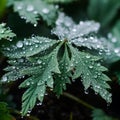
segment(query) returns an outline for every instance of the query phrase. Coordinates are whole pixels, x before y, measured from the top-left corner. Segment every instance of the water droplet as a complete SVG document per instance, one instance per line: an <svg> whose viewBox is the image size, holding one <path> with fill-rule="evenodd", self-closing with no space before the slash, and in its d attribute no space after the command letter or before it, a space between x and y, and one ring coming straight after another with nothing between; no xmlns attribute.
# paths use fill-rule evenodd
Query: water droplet
<svg viewBox="0 0 120 120"><path fill-rule="evenodd" d="M38 60L37 63L40 64L43 62L40 60Z"/></svg>
<svg viewBox="0 0 120 120"><path fill-rule="evenodd" d="M37 103L37 107L38 106L42 105L42 102L38 102L40 103Z"/></svg>
<svg viewBox="0 0 120 120"><path fill-rule="evenodd" d="M50 77L52 76L48 76L48 79L52 78Z"/></svg>
<svg viewBox="0 0 120 120"><path fill-rule="evenodd" d="M40 82L36 84L39 86L42 84Z"/></svg>
<svg viewBox="0 0 120 120"><path fill-rule="evenodd" d="M89 73L87 73L87 76L89 76Z"/></svg>
<svg viewBox="0 0 120 120"><path fill-rule="evenodd" d="M32 12L35 14L38 14L38 12L36 11Z"/></svg>
<svg viewBox="0 0 120 120"><path fill-rule="evenodd" d="M53 91L53 88L50 88L50 91Z"/></svg>
<svg viewBox="0 0 120 120"><path fill-rule="evenodd" d="M34 27L38 26L36 25L38 24L34 24Z"/></svg>
<svg viewBox="0 0 120 120"><path fill-rule="evenodd" d="M21 120L22 119L25 117L21 116Z"/></svg>
<svg viewBox="0 0 120 120"><path fill-rule="evenodd" d="M29 109L27 113L31 113L31 109L30 111Z"/></svg>
<svg viewBox="0 0 120 120"><path fill-rule="evenodd" d="M118 48L114 49L115 54L116 53L119 53L120 51L120 49Z"/></svg>
<svg viewBox="0 0 120 120"><path fill-rule="evenodd" d="M27 113L28 118L29 116L31 115Z"/></svg>
<svg viewBox="0 0 120 120"><path fill-rule="evenodd" d="M0 33L4 33L4 30L1 30Z"/></svg>
<svg viewBox="0 0 120 120"><path fill-rule="evenodd" d="M114 36L111 40L113 43L117 42L117 40Z"/></svg>
<svg viewBox="0 0 120 120"><path fill-rule="evenodd" d="M97 66L100 66L100 63L98 63Z"/></svg>
<svg viewBox="0 0 120 120"><path fill-rule="evenodd" d="M89 94L89 91L87 90L85 90L85 94Z"/></svg>
<svg viewBox="0 0 120 120"><path fill-rule="evenodd" d="M74 29L71 30L74 32L78 31L74 28Z"/></svg>
<svg viewBox="0 0 120 120"><path fill-rule="evenodd" d="M108 33L108 38L112 38L112 34L110 33Z"/></svg>
<svg viewBox="0 0 120 120"><path fill-rule="evenodd" d="M30 82L27 82L26 85L29 86L30 84Z"/></svg>
<svg viewBox="0 0 120 120"><path fill-rule="evenodd" d="M90 65L89 68L92 69L93 67L94 66Z"/></svg>
<svg viewBox="0 0 120 120"><path fill-rule="evenodd" d="M48 14L49 13L49 9L45 8L41 11L45 14Z"/></svg>
<svg viewBox="0 0 120 120"><path fill-rule="evenodd" d="M22 48L23 46L23 42L22 41L18 41L16 45L18 48Z"/></svg>
<svg viewBox="0 0 120 120"><path fill-rule="evenodd" d="M7 24L4 23L2 23L1 26L3 27Z"/></svg>
<svg viewBox="0 0 120 120"><path fill-rule="evenodd" d="M95 75L94 74L94 78L97 78L99 76Z"/></svg>
<svg viewBox="0 0 120 120"><path fill-rule="evenodd" d="M90 36L90 39L93 40L95 38L92 36Z"/></svg>
<svg viewBox="0 0 120 120"><path fill-rule="evenodd" d="M32 5L28 5L26 10L29 12L32 12L34 10L34 6Z"/></svg>
<svg viewBox="0 0 120 120"><path fill-rule="evenodd" d="M23 6L23 4L19 4L17 7L18 10L22 10Z"/></svg>
<svg viewBox="0 0 120 120"><path fill-rule="evenodd" d="M89 59L90 57L90 55L88 55L85 57Z"/></svg>
<svg viewBox="0 0 120 120"><path fill-rule="evenodd" d="M7 80L7 77L5 76L3 76L1 81L4 82L8 81Z"/></svg>

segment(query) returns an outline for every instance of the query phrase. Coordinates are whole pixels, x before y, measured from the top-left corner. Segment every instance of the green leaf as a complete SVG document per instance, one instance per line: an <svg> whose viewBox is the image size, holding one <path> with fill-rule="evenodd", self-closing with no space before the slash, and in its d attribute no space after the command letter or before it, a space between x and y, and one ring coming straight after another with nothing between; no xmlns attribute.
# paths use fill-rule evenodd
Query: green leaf
<svg viewBox="0 0 120 120"><path fill-rule="evenodd" d="M10 114L6 103L2 102L0 102L0 120L15 120L15 118L11 115Z"/></svg>
<svg viewBox="0 0 120 120"><path fill-rule="evenodd" d="M116 71L118 72L115 72L116 76L117 76L119 85L120 85L120 71Z"/></svg>
<svg viewBox="0 0 120 120"><path fill-rule="evenodd" d="M84 52L80 52L75 48L73 48L70 44L69 46L71 50L72 55L70 68L71 70L75 69L74 74L72 78L75 79L81 77L81 80L85 88L86 91L89 87L90 87L104 99L108 102L112 103L111 102L111 94L106 90L111 87L105 82L110 81L110 79L104 74L102 72L107 70L106 68L100 65L100 63L96 62L101 58L93 56Z"/></svg>
<svg viewBox="0 0 120 120"><path fill-rule="evenodd" d="M107 49L106 51L108 51L104 54L103 55L103 56L107 63L109 63L109 64L117 61L120 60L120 33L119 35L120 31L120 21L118 21L112 29L108 35L107 38L102 38L103 40L103 42Z"/></svg>
<svg viewBox="0 0 120 120"><path fill-rule="evenodd" d="M100 41L94 37L89 34L97 32L99 28L99 24L93 21L89 21L83 22L82 20L79 24L75 24L73 20L62 13L60 13L56 23L57 26L51 31L59 37L58 41L44 37L40 37L36 36L29 39L25 39L24 41L18 41L16 44L6 48L2 51L11 59L8 61L10 65L4 70L8 71L2 78L2 82L7 82L13 81L22 77L28 77L21 83L20 88L25 88L27 89L22 98L23 103L22 104L22 114L24 115L35 106L37 99L42 103L47 88L52 88L58 97L66 88L66 84L71 82L70 80L81 78L86 91L90 87L104 99L108 102L111 102L111 94L107 91L111 87L106 82L111 80L102 72L108 70L98 62L101 58L89 54L85 52L80 51L76 48L80 47L80 50L87 47L89 51L92 48L99 50L104 49L104 45L102 45L102 41ZM96 46L99 45L99 47Z"/></svg>
<svg viewBox="0 0 120 120"><path fill-rule="evenodd" d="M5 25L7 24L3 23L1 24L0 25L0 40L4 39L11 40L14 36L15 38L15 34L8 28L5 28Z"/></svg>
<svg viewBox="0 0 120 120"><path fill-rule="evenodd" d="M100 109L95 109L94 111L93 109L92 116L93 119L91 120L115 120L115 119L107 115L106 114L105 112Z"/></svg>
<svg viewBox="0 0 120 120"><path fill-rule="evenodd" d="M63 90L66 90L66 83L70 83L68 84L72 83L70 81L70 77L69 79L70 75L70 71L68 71L68 68L70 64L70 60L67 46L65 44L65 48L63 56L59 63L59 68L61 72L60 74L56 74L54 75L55 79L55 83L54 92L56 92L56 93L59 97L61 93L62 95Z"/></svg>
<svg viewBox="0 0 120 120"><path fill-rule="evenodd" d="M13 5L15 1L16 0L7 0L7 7L9 7Z"/></svg>
<svg viewBox="0 0 120 120"><path fill-rule="evenodd" d="M41 58L40 57L41 62L39 66L38 67L34 67L30 69L26 69L23 71L21 71L27 75L31 74L31 70L32 72L32 76L25 80L20 86L21 87L28 87L27 91L23 94L22 101L23 101L22 108L22 113L24 116L27 112L27 111L32 109L35 105L37 99L42 102L45 94L46 88L47 87L53 88L53 83L54 85L53 79L52 72L55 73L60 73L58 66L57 55L58 51L60 47L60 45L48 55ZM39 70L39 74L38 72ZM30 71L27 71L28 70Z"/></svg>
<svg viewBox="0 0 120 120"><path fill-rule="evenodd" d="M51 25L55 20L57 16L57 8L56 10L55 6L48 4L44 1L42 0L23 0L19 1L15 1L14 4L14 11L19 13L19 14L21 17L22 18L26 20L26 22L29 22L35 25L34 26L38 25L37 24L38 19L39 21L39 16L41 16L43 20L44 20L49 24L47 25Z"/></svg>
<svg viewBox="0 0 120 120"><path fill-rule="evenodd" d="M100 24L93 21L80 21L79 24L75 24L73 20L69 17L64 15L66 14L63 13L59 13L59 16L56 22L56 26L52 31L52 33L56 35L62 40L66 39L70 42L76 45L77 46L82 47L83 45L83 47L98 49L104 49L104 47L103 42L98 39L97 38L94 34L99 30Z"/></svg>
<svg viewBox="0 0 120 120"><path fill-rule="evenodd" d="M88 14L92 20L93 19L98 21L103 25L101 26L105 26L109 24L110 24L110 23L114 18L117 13L118 9L119 11L120 5L120 1L118 0L90 0L88 10Z"/></svg>
<svg viewBox="0 0 120 120"><path fill-rule="evenodd" d="M6 7L6 2L7 4L6 0L0 0L0 18L1 18L4 12Z"/></svg>
<svg viewBox="0 0 120 120"><path fill-rule="evenodd" d="M17 45L11 45L13 46L9 47L9 51L8 48L4 48L4 54L9 57L11 58L15 58L28 57L34 55L38 53L46 50L47 49L48 49L57 43L58 43L58 41L49 39L50 38L38 37L40 36L36 36L28 39L24 39L24 41L19 41L15 44Z"/></svg>

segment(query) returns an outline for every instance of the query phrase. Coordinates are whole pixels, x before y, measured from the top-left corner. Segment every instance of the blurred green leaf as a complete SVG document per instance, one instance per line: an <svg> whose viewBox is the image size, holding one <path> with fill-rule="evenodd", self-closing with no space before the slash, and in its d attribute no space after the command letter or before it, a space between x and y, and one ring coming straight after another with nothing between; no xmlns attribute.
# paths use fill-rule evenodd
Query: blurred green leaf
<svg viewBox="0 0 120 120"><path fill-rule="evenodd" d="M13 5L15 0L7 0L7 5L8 7L12 5Z"/></svg>
<svg viewBox="0 0 120 120"><path fill-rule="evenodd" d="M45 0L46 2L53 3L67 3L72 2L77 0Z"/></svg>
<svg viewBox="0 0 120 120"><path fill-rule="evenodd" d="M0 19L4 13L6 6L6 0L0 0Z"/></svg>
<svg viewBox="0 0 120 120"><path fill-rule="evenodd" d="M13 7L15 12L18 12L21 18L26 20L27 24L29 22L33 24L34 24L35 28L37 25L38 21L40 18L41 15L42 19L46 21L48 25L49 25L53 24L55 20L57 17L57 11L58 11L56 7L53 5L49 4L42 0L23 0L19 1L15 0L17 1L13 2Z"/></svg>
<svg viewBox="0 0 120 120"><path fill-rule="evenodd" d="M119 19L115 25L112 30L112 34L116 37L119 43L120 46L120 21Z"/></svg>
<svg viewBox="0 0 120 120"><path fill-rule="evenodd" d="M106 47L109 51L108 50L107 54L103 54L103 56L106 61L106 62L110 64L111 63L118 62L116 61L120 60L120 19L110 31L110 33L108 33L107 38L102 38L104 43L106 46Z"/></svg>
<svg viewBox="0 0 120 120"><path fill-rule="evenodd" d="M100 109L95 109L94 111L93 109L92 116L93 119L91 120L117 120L105 114L104 111L103 111Z"/></svg>
<svg viewBox="0 0 120 120"><path fill-rule="evenodd" d="M95 20L101 22L101 24L103 27L108 25L114 18L117 13L117 12L120 7L120 0L90 0L89 3L88 10L88 14L90 18Z"/></svg>
<svg viewBox="0 0 120 120"><path fill-rule="evenodd" d="M0 102L0 120L15 120L15 119L11 114L10 116L9 111L7 107L7 104L3 102Z"/></svg>
<svg viewBox="0 0 120 120"><path fill-rule="evenodd" d="M115 73L118 79L117 78L118 81L119 86L120 84L120 71L119 71L115 72Z"/></svg>

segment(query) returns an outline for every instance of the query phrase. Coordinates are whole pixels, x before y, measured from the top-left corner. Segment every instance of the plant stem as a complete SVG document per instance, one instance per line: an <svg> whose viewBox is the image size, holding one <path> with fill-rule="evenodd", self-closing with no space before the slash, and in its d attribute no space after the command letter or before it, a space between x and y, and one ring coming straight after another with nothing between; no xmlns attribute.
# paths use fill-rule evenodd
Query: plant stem
<svg viewBox="0 0 120 120"><path fill-rule="evenodd" d="M95 108L95 107L91 105L80 99L68 93L64 92L63 95L64 96L69 98L77 102L90 109L94 110Z"/></svg>

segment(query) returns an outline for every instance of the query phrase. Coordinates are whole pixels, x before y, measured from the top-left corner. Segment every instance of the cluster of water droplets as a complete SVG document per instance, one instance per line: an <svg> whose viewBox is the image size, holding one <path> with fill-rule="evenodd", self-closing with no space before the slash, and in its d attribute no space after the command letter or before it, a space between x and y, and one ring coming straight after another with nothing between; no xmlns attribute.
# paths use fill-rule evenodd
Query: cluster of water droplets
<svg viewBox="0 0 120 120"><path fill-rule="evenodd" d="M3 24L0 24L0 33L3 34L5 30L6 29L2 29L4 28L6 24L5 23L1 23Z"/></svg>
<svg viewBox="0 0 120 120"><path fill-rule="evenodd" d="M8 83L12 81L18 80L19 79L23 79L25 76L19 73L20 68L16 66L9 66L3 70L7 71L11 71L7 73L2 77L1 81L2 83L6 83L7 82ZM12 60L16 62L15 63L17 62L14 60Z"/></svg>
<svg viewBox="0 0 120 120"><path fill-rule="evenodd" d="M60 40L62 40L66 39L71 43L73 43L78 46L82 46L92 49L90 48L99 49L104 49L103 43L102 42L104 41L100 41L95 35L98 31L100 27L100 24L93 21L80 21L79 24L75 24L75 22L69 17L64 15L66 14L63 13L59 13L59 16L56 22L56 26L52 31L52 33L58 36Z"/></svg>
<svg viewBox="0 0 120 120"><path fill-rule="evenodd" d="M100 94L102 98L104 98L107 101L108 104L112 102L112 99L111 98L112 98L112 94L107 91L106 88L102 87L100 85L96 85L92 87L94 89L95 92L95 94ZM103 85L103 86L105 86ZM103 83L104 84L104 83Z"/></svg>
<svg viewBox="0 0 120 120"><path fill-rule="evenodd" d="M62 40L66 38L67 38L68 35L70 30L74 25L74 23L72 19L69 17L64 15L66 14L62 13L59 13L58 19L56 21L56 27L54 28L53 29L51 32L59 37L59 39L63 39Z"/></svg>
<svg viewBox="0 0 120 120"><path fill-rule="evenodd" d="M37 36L32 36L32 38L28 39L24 39L23 41L21 40L16 43L16 45L13 45L9 47L4 48L5 54L9 57L13 56L11 57L15 58L13 57L17 58L18 56L18 58L24 56L24 57L26 56L30 56L38 53L42 51L44 51L48 48L50 47L55 43L57 42L50 39L45 38ZM8 52L11 51L11 53Z"/></svg>
<svg viewBox="0 0 120 120"><path fill-rule="evenodd" d="M114 53L119 57L120 57L120 42L116 39L118 38L114 37L110 32L108 35L108 39L109 41L107 42L111 41L110 42L109 44L108 42L108 49L109 47L111 51L112 49Z"/></svg>
<svg viewBox="0 0 120 120"><path fill-rule="evenodd" d="M5 28L6 24L5 23L1 23L0 26L0 41L2 39L6 39L10 41L12 41L12 39L15 35L14 32L13 34L9 27Z"/></svg>
<svg viewBox="0 0 120 120"><path fill-rule="evenodd" d="M72 62L73 60L72 64L72 67L79 66L80 68L80 66L78 65L82 64L83 66L81 66L81 68L85 68L82 70L80 71L82 71L81 76L81 80L85 87L85 94L88 94L89 93L88 89L90 87L95 91L95 94L100 94L107 102L111 102L111 95L106 89L108 86L103 85L108 83L105 82L107 81L105 81L103 76L106 76L101 72L105 70L104 66L103 68L102 68L100 63L96 61L98 60L97 59L96 57L89 54L83 53L85 54L81 54L79 60L83 60L79 62L82 62L80 63L78 62L78 58L77 60L76 58L73 54ZM87 89L86 87L87 81L90 82L89 85L89 87L87 85ZM85 64L87 65L85 66L84 66ZM108 79L109 81L109 78ZM104 91L106 92L103 92Z"/></svg>
<svg viewBox="0 0 120 120"><path fill-rule="evenodd" d="M47 4L43 2L45 1L40 1L36 0L32 2L32 3L26 0L24 2L22 1L23 2L17 1L16 0L14 7L15 11L19 12L20 15L22 19L26 19L26 22L29 22L34 23L34 27L38 26L37 25L37 21L40 14L44 19L44 15L50 15L48 14L52 11L49 11L54 8L50 6L52 5L47 5ZM32 19L33 17L33 20L29 18L30 15ZM39 5L41 6L38 6Z"/></svg>

